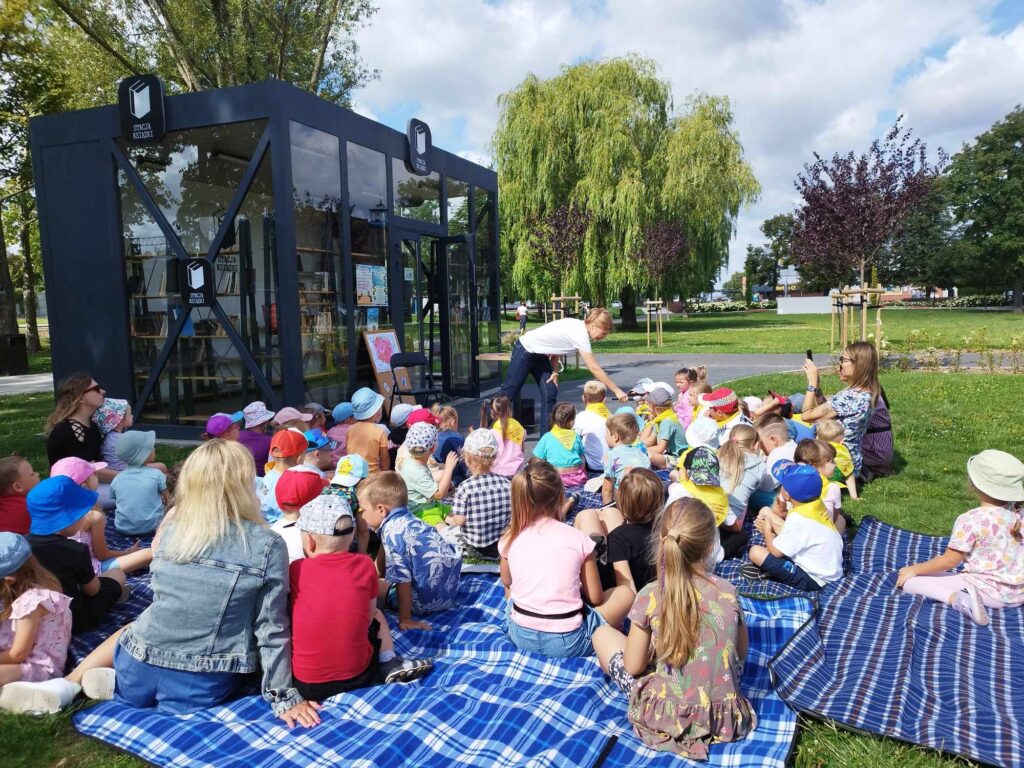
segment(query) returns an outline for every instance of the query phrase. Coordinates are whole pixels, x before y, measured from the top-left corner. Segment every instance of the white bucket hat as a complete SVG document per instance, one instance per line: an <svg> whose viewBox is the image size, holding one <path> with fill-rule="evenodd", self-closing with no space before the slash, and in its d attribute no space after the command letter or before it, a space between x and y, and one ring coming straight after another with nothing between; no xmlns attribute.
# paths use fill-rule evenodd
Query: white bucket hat
<svg viewBox="0 0 1024 768"><path fill-rule="evenodd" d="M998 450L988 449L970 458L967 463L968 476L977 489L994 500L1006 502L1015 502L1024 501L1024 463L1008 453Z"/></svg>
<svg viewBox="0 0 1024 768"><path fill-rule="evenodd" d="M688 448L694 448L711 445L715 440L717 434L718 428L717 422L710 418L705 416L700 416L692 421L685 431L685 436Z"/></svg>
<svg viewBox="0 0 1024 768"><path fill-rule="evenodd" d="M263 401L254 401L245 407L243 411L246 429L259 425L274 418L275 412L268 409Z"/></svg>

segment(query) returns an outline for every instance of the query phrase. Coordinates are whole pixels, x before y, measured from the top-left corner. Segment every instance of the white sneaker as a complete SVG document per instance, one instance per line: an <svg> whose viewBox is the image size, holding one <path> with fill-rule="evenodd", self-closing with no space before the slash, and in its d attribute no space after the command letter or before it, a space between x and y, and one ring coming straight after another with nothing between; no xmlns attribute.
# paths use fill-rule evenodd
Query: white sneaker
<svg viewBox="0 0 1024 768"><path fill-rule="evenodd" d="M59 677L58 679L44 682L14 682L4 685L0 693L0 709L13 713L52 714L59 712L71 702L80 690L78 686Z"/></svg>
<svg viewBox="0 0 1024 768"><path fill-rule="evenodd" d="M86 671L83 676L82 689L84 694L90 699L103 701L112 699L114 695L116 676L114 668L96 668Z"/></svg>

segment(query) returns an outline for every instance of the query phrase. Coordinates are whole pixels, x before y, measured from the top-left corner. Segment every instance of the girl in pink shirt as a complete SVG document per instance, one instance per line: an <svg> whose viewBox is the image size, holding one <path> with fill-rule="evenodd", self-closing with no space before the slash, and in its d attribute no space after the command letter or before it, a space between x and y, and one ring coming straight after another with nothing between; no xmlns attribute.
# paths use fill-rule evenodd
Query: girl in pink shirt
<svg viewBox="0 0 1024 768"><path fill-rule="evenodd" d="M597 627L607 622L619 626L631 606L634 592L626 585L603 593L594 553L595 541L562 521L564 489L559 472L548 462L534 461L514 477L511 486L511 520L509 529L499 542L501 577L510 597L507 609L507 632L518 649L554 657L586 656L592 652L590 638Z"/></svg>
<svg viewBox="0 0 1024 768"><path fill-rule="evenodd" d="M678 370L675 375L675 384L679 393L674 408L676 414L684 431L690 424L693 418L694 404L688 392L693 384L706 383L707 371L704 365L693 369L684 367Z"/></svg>

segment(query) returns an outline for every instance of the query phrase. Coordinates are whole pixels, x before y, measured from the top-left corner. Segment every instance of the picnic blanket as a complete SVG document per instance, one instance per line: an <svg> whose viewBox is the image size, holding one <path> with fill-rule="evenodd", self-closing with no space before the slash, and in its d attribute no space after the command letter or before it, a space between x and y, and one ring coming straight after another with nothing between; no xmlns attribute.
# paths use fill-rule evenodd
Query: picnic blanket
<svg viewBox="0 0 1024 768"><path fill-rule="evenodd" d="M606 766L677 766L684 763L676 756L647 749L633 733L625 717L626 699L604 676L594 658L552 659L517 651L502 629L505 605L502 587L492 576L468 576L461 579L459 608L431 616L434 631L400 632L392 625L398 651L405 656L436 656L434 672L412 684L372 687L334 697L325 703L320 726L289 731L257 695L186 716L177 716L106 702L76 713L74 720L77 730L154 764L176 768L359 765L589 766L616 735ZM767 671L768 660L810 616L813 605L802 597L763 601L741 598L750 635L750 649L742 686L758 712L759 724L747 740L711 747L711 766L784 766L796 736L796 715L773 693Z"/></svg>
<svg viewBox="0 0 1024 768"><path fill-rule="evenodd" d="M863 520L851 549L851 574L834 588L820 593L816 619L799 630L770 664L777 692L793 708L857 729L945 751L989 764L1007 766L1024 764L1024 667L1024 608L990 611L991 625L982 628L944 605L896 590L896 570L901 566L925 560L944 551L948 539L924 535L896 528L869 517Z"/></svg>

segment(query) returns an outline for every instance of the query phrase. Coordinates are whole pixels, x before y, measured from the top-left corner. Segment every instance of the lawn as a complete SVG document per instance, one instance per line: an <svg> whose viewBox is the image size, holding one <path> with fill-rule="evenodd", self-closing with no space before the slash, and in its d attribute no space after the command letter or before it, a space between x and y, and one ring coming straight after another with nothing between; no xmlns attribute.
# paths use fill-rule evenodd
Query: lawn
<svg viewBox="0 0 1024 768"><path fill-rule="evenodd" d="M957 515L974 506L967 487L965 464L969 456L985 448L998 448L1020 454L1024 441L1024 422L1006 418L1007 405L1024 401L1024 377L1005 375L894 373L884 375L883 384L891 401L899 470L896 476L878 481L867 488L862 502L848 502L856 519L869 514L898 525L932 534L948 534ZM5 766L122 767L143 765L126 756L74 734L68 714L44 718L0 716ZM910 768L962 766L965 762L890 740L851 733L805 718L795 757L795 765L801 768L828 766L858 766L864 768L898 764ZM26 454L37 468L45 465L43 439L38 433L52 402L49 394L0 398L0 441L6 450ZM806 382L799 375L781 374L745 378L732 383L739 393L763 395L769 388L782 391L800 391ZM183 455L185 450L160 447L160 458L170 462ZM825 377L823 389L834 392L839 386L836 378Z"/></svg>

